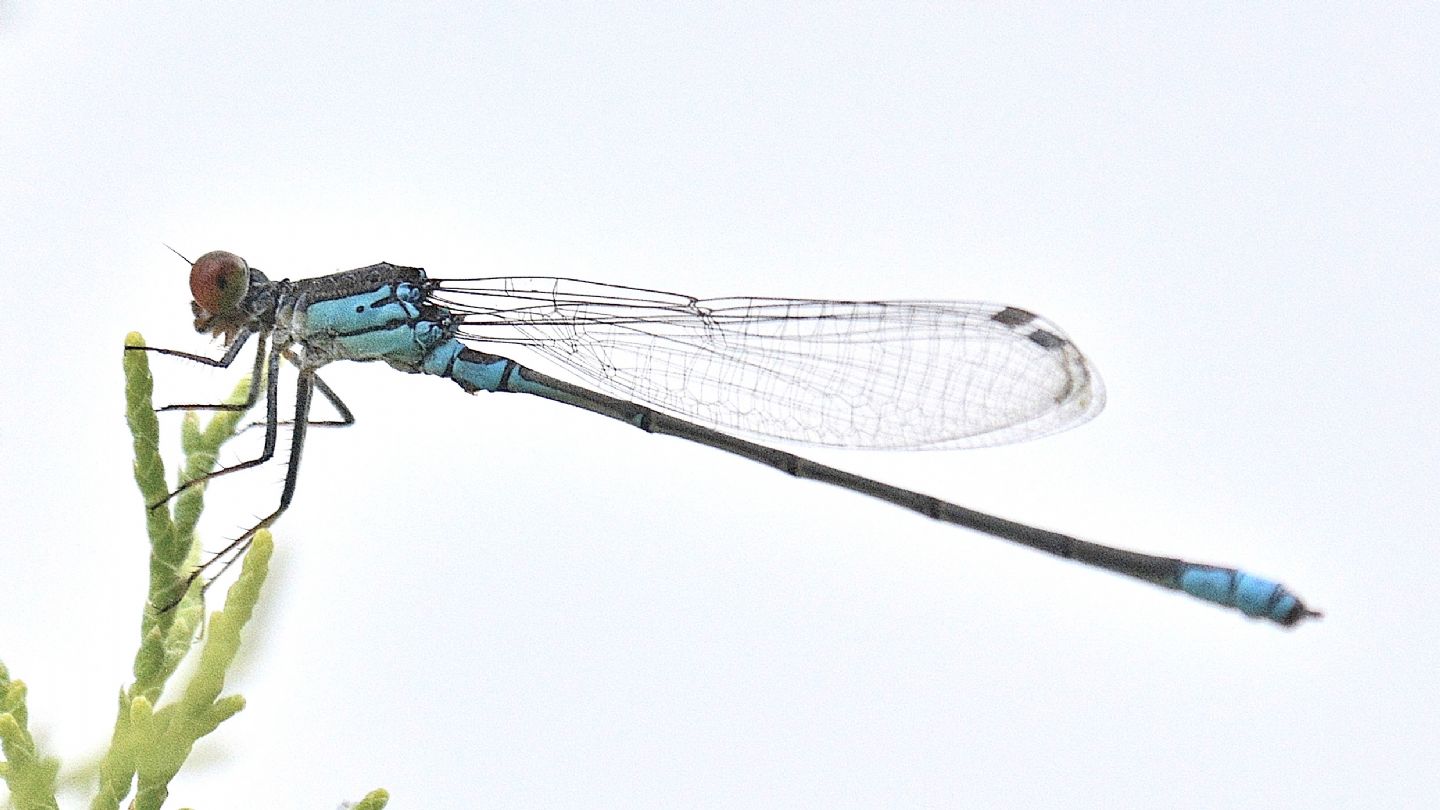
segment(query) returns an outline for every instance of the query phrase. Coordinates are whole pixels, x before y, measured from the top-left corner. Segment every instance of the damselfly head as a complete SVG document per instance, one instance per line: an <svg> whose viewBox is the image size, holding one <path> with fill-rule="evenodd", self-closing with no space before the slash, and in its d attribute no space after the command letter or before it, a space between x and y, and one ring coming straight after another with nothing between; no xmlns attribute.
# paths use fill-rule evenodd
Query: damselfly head
<svg viewBox="0 0 1440 810"><path fill-rule="evenodd" d="M201 256L191 265L190 282L193 300L192 307L195 317L195 327L198 332L208 332L225 338L228 342L245 320L240 304L249 288L251 271L244 259L228 251L212 251Z"/></svg>

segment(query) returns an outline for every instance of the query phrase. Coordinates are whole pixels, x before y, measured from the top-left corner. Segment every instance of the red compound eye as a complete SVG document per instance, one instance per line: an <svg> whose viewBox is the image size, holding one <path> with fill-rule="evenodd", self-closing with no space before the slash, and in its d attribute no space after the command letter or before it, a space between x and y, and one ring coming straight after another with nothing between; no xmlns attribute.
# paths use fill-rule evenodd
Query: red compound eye
<svg viewBox="0 0 1440 810"><path fill-rule="evenodd" d="M203 255L193 263L190 276L190 286L194 301L205 310L214 315L226 315L235 310L249 286L249 268L245 260L235 254L224 251L213 251Z"/></svg>

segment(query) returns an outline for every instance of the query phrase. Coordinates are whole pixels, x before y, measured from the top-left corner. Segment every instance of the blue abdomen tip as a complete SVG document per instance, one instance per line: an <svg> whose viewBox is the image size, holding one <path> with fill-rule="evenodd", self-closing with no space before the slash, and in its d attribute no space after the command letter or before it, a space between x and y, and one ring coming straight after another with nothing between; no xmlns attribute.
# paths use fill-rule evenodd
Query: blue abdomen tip
<svg viewBox="0 0 1440 810"><path fill-rule="evenodd" d="M1215 567L1195 566L1186 570L1179 578L1178 585L1181 590L1199 598L1239 610L1249 616L1268 619L1284 625L1294 624L1306 616L1320 615L1309 610L1280 583L1240 571Z"/></svg>

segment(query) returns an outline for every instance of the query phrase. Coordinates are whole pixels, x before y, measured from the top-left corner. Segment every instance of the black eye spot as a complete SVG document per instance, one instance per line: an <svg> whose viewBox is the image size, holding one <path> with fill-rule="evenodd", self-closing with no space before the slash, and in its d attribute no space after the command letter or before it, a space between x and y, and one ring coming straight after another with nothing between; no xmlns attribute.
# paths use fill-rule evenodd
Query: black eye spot
<svg viewBox="0 0 1440 810"><path fill-rule="evenodd" d="M364 305L358 305L355 310L357 314L363 313L365 309Z"/></svg>

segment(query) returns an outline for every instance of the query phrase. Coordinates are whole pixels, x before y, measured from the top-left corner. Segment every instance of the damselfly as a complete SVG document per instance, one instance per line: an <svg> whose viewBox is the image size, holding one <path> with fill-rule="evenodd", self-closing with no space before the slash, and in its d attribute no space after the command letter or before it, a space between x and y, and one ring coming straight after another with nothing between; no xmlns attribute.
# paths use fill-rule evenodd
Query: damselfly
<svg viewBox="0 0 1440 810"><path fill-rule="evenodd" d="M243 554L256 532L273 524L292 502L308 426L353 424L353 414L317 372L334 360L381 361L400 371L448 377L465 390L531 394L761 462L798 478L815 480L890 502L930 517L1159 585L1287 626L1317 615L1280 584L1239 570L1127 551L1020 524L814 462L741 436L837 447L909 449L974 447L1039 437L1089 420L1104 406L1102 381L1074 343L1057 326L1024 309L976 301L843 301L758 297L702 298L558 277L429 278L422 269L384 263L312 279L273 281L234 254L215 250L192 263L190 279L195 329L222 338L228 350L218 359L170 349L136 347L220 367L230 367L252 336L257 344L249 397L239 405L185 404L162 409L249 410L259 399L264 379L264 443L259 455L188 482L170 495L220 475L255 467L273 459L282 425L292 432L287 471L277 507L189 576L192 582L210 564ZM278 402L282 358L298 369L293 418L282 421ZM503 355L525 350L600 391L540 373ZM312 423L309 410L316 391L333 405L340 419Z"/></svg>

